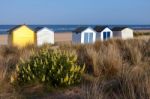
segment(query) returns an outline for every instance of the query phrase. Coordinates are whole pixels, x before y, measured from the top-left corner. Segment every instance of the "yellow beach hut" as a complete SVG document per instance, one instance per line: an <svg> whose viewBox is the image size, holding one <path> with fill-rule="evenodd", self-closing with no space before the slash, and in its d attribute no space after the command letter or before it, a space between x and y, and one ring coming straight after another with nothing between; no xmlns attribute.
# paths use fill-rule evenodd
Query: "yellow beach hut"
<svg viewBox="0 0 150 99"><path fill-rule="evenodd" d="M35 32L30 28L26 25L19 25L15 27L10 30L9 31L9 36L7 37L9 37L8 41L9 45L13 45L21 47L27 46L25 45L29 44L34 44L35 42Z"/></svg>

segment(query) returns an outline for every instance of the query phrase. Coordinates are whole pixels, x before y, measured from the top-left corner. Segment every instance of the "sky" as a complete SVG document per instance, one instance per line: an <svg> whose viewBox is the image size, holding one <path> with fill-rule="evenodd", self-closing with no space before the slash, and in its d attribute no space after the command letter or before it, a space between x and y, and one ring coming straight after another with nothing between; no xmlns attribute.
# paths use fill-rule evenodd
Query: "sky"
<svg viewBox="0 0 150 99"><path fill-rule="evenodd" d="M114 25L150 25L150 0L0 0L0 24L41 24L62 25L67 25L69 24L80 25L84 24L89 25L101 24Z"/></svg>

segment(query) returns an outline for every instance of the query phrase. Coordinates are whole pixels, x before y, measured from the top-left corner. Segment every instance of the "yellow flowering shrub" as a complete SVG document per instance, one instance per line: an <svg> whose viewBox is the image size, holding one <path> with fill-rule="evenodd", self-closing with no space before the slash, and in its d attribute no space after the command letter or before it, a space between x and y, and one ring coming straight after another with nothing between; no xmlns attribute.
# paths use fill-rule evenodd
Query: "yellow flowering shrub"
<svg viewBox="0 0 150 99"><path fill-rule="evenodd" d="M73 85L81 82L81 75L84 71L85 66L79 66L77 63L77 55L75 51L68 51L56 50L44 49L43 47L43 49L36 53L35 55L31 56L29 60L27 61L25 61L21 59L21 63L20 64L16 66L16 75L11 77L11 80L19 84L25 84L38 82L43 83L54 86L66 86Z"/></svg>

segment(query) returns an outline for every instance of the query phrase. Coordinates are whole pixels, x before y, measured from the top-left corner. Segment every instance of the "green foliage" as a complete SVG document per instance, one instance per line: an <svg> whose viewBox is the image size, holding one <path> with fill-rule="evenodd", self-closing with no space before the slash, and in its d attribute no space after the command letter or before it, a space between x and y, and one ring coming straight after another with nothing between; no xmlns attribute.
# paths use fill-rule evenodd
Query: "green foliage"
<svg viewBox="0 0 150 99"><path fill-rule="evenodd" d="M77 64L77 56L75 52L76 51L69 51L55 50L51 50L46 48L44 49L43 47L43 49L36 53L34 53L33 57L32 55L28 61L25 61L21 59L21 63L20 64L16 66L16 76L12 76L11 80L13 81L11 82L16 82L19 84L23 84L34 83L38 82L39 83L45 83L51 86L67 86L76 84L80 82L81 80L81 75L84 71L85 66L81 67L78 65Z"/></svg>

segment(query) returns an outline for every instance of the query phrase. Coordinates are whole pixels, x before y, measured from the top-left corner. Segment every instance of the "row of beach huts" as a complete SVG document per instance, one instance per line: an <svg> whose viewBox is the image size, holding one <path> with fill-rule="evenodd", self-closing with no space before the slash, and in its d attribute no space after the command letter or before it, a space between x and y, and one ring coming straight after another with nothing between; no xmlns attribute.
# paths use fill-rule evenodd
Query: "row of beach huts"
<svg viewBox="0 0 150 99"><path fill-rule="evenodd" d="M46 27L38 27L33 29L28 26L24 24L23 25L19 25L14 27L7 31L7 33L3 34L4 33L0 34L0 45L13 45L17 46L22 47L28 44L35 44L39 46L40 46L46 43L51 44L53 44L57 42L65 42L69 41L76 44L82 44L93 43L98 40L102 40L102 41L114 38L126 39L130 39L133 38L133 31L131 28L125 27L115 27L111 29L109 27L105 26L86 27L79 27L74 30L70 32L65 32L57 33L51 29L50 29Z"/></svg>

